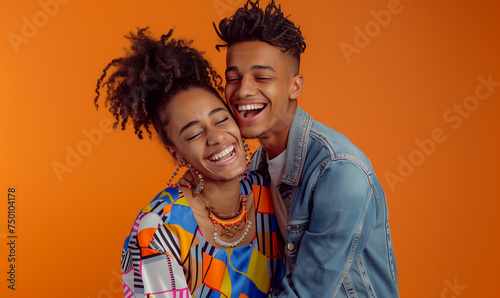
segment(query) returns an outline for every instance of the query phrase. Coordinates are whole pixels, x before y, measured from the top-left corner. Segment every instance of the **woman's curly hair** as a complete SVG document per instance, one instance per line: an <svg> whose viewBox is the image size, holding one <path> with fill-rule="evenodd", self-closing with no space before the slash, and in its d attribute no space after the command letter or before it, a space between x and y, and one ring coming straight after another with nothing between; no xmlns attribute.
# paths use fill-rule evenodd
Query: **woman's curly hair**
<svg viewBox="0 0 500 298"><path fill-rule="evenodd" d="M259 7L259 0L254 1L248 0L246 4L240 8L229 18L222 19L219 23L219 31L214 23L214 27L218 35L226 44L220 45L216 45L217 51L221 47L229 47L234 44L245 41L254 41L256 40L266 42L274 46L282 48L283 52L290 54L300 65L300 54L304 52L306 47L300 28L295 26L293 22L286 17L281 10L281 5L277 6L273 0L269 2L264 11Z"/></svg>
<svg viewBox="0 0 500 298"><path fill-rule="evenodd" d="M150 126L152 125L157 132L160 139L166 146L170 143L165 131L165 124L160 115L167 102L176 94L191 87L198 87L203 88L215 95L222 101L221 95L223 92L222 79L203 56L204 52L199 51L191 47L192 41L171 39L173 28L158 40L151 37L147 28L142 28L135 34L131 32L125 37L131 41L131 46L125 57L114 59L104 68L103 73L97 82L96 95L94 102L97 110L101 87L107 89L105 104L116 119L113 127L116 128L121 120L121 129L125 129L128 119L132 119L135 132L140 139L143 139L143 129L151 136ZM116 68L109 78L107 72L112 68Z"/></svg>

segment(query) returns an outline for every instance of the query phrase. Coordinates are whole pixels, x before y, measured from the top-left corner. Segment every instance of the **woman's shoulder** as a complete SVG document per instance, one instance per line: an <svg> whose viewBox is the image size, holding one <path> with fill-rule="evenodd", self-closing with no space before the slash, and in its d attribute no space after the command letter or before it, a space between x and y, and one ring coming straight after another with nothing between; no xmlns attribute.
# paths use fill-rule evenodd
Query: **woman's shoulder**
<svg viewBox="0 0 500 298"><path fill-rule="evenodd" d="M193 231L196 227L196 222L189 205L186 200L184 194L179 190L175 188L166 188L157 194L150 203L141 209L135 220L129 235L133 237L146 230L152 233L162 226L169 226L174 225L183 230Z"/></svg>
<svg viewBox="0 0 500 298"><path fill-rule="evenodd" d="M160 214L165 212L165 207L174 203L180 199L181 195L179 190L175 188L170 187L165 189L160 192L152 199L150 203L142 208L141 213L149 213Z"/></svg>
<svg viewBox="0 0 500 298"><path fill-rule="evenodd" d="M147 205L142 208L136 218L134 226L141 226L145 224L145 222L149 222L153 221L157 224L163 223L167 220L173 204L177 203L181 199L185 196L176 188L169 187L164 189L157 194Z"/></svg>
<svg viewBox="0 0 500 298"><path fill-rule="evenodd" d="M146 247L151 248L151 245L155 245L153 249L157 251L166 251L166 248L158 246L155 241L154 235L160 235L157 237L167 237L173 233L180 233L187 228L192 228L192 221L189 217L186 208L189 209L189 206L184 202L185 198L182 192L175 188L166 188L161 191L153 198L151 202L141 209L135 220L129 235L125 240L124 251L131 249L136 249L139 247ZM169 227L173 225L180 227L171 232ZM179 238L180 234L175 236Z"/></svg>

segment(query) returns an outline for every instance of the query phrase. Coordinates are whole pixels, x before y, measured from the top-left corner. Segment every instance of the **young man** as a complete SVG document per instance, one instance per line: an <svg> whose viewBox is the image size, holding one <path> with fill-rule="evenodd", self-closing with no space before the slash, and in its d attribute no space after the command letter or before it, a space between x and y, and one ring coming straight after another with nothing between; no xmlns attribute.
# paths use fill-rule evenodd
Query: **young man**
<svg viewBox="0 0 500 298"><path fill-rule="evenodd" d="M263 11L257 2L249 1L232 16L220 21L218 33L227 46L226 97L245 138L257 138L261 145L253 156L252 167L270 180L276 212L279 217L279 227L285 241L286 271L281 297L398 297L397 274L388 221L388 213L384 193L367 157L343 135L320 123L312 120L311 116L297 106L297 100L303 88L303 76L299 73L300 55L306 48L300 29L287 19L272 0Z"/></svg>

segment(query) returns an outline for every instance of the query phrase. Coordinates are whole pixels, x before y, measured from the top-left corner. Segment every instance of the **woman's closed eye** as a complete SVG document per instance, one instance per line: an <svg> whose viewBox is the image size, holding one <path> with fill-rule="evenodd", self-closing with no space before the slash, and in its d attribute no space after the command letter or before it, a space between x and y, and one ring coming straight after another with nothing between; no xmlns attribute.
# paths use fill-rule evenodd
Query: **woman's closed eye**
<svg viewBox="0 0 500 298"><path fill-rule="evenodd" d="M224 117L218 120L217 120L215 124L218 125L216 124L221 124L225 122L230 118L226 116L224 116Z"/></svg>
<svg viewBox="0 0 500 298"><path fill-rule="evenodd" d="M188 141L194 140L196 137L200 136L203 132L204 131L200 131L189 135L186 139Z"/></svg>

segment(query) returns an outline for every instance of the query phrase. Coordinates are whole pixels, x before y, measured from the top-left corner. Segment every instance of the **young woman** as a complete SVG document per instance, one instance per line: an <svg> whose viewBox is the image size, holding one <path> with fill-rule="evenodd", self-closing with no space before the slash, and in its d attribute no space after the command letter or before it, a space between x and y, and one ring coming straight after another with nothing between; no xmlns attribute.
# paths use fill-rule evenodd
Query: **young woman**
<svg viewBox="0 0 500 298"><path fill-rule="evenodd" d="M151 38L146 29L139 29L137 34L130 33L127 37L132 43L130 50L125 57L114 59L107 65L97 83L95 103L97 108L101 89L106 89L105 103L123 130L128 120L132 120L135 132L142 139L144 131L151 136L151 125L163 144L180 166L186 166L195 178L195 186L191 189L183 187L169 187L160 192L138 215L124 245L121 264L125 297L262 297L279 292L279 285L283 275L283 264L278 252L277 228L267 182L252 172L239 181L246 167L245 147L237 125L219 94L222 90L220 77L198 51L190 47L191 42L171 39L172 30L158 40Z"/></svg>

